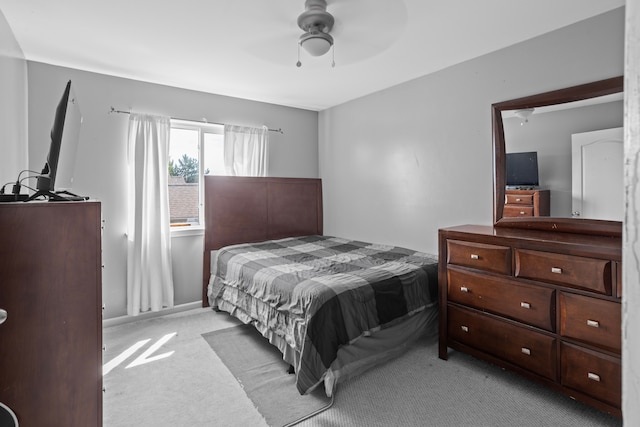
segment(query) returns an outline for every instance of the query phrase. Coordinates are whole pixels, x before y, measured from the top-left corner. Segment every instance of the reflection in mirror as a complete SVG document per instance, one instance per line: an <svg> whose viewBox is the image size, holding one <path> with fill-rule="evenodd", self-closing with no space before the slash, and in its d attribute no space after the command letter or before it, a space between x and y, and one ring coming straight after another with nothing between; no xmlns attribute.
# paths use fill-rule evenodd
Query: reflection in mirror
<svg viewBox="0 0 640 427"><path fill-rule="evenodd" d="M618 221L622 221L624 216L623 131L623 126L611 128L588 132L572 134L572 216L579 217Z"/></svg>
<svg viewBox="0 0 640 427"><path fill-rule="evenodd" d="M609 129L621 132L623 117L623 76L613 78L493 104L492 113L494 152L494 226L617 236L621 236L622 196L622 166L621 137L602 136L594 132ZM538 160L539 184L534 189L507 190L506 163L507 153L535 152ZM525 202L535 205L528 210L516 206ZM606 196L606 201L594 203L594 196Z"/></svg>
<svg viewBox="0 0 640 427"><path fill-rule="evenodd" d="M590 139L589 134L594 136L574 155L579 156L584 152L592 153L594 144L599 147L612 138L590 132L614 128L621 132L623 117L623 108L622 93L592 99L546 107L526 109L524 115L522 110L507 110L502 112L506 153L508 159L510 153L533 152L537 154L539 189L550 190L550 217L576 217L622 221L622 195L623 187L622 164L622 137L617 138L618 144L604 144L613 148L611 155L603 149L597 149L602 158L586 162L572 158L572 139ZM583 189L583 182L589 191L595 184L598 196L603 196L603 200L597 203L599 197L591 198L589 203L583 202L579 192ZM574 171L573 162L578 166L584 166L584 174L576 173L576 180L571 176ZM590 208L591 203L600 204L600 209L596 206ZM611 171L603 169L608 166L614 166ZM508 189L510 183L507 178L506 184ZM616 161L620 162L616 168Z"/></svg>

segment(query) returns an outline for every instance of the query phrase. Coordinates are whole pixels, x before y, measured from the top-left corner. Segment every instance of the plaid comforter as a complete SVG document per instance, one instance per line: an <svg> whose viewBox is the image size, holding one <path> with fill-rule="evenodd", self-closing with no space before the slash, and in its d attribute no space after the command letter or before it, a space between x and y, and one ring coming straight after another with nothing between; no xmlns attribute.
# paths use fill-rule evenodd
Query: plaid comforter
<svg viewBox="0 0 640 427"><path fill-rule="evenodd" d="M221 300L228 302L263 333L265 329L282 337L299 356L296 362L296 383L299 391L302 395L322 381L324 374L336 357L339 347L377 330L397 324L407 317L437 303L437 283L428 283L427 269L437 265L437 257L398 247L379 245L325 236L307 236L250 244L243 244L225 247L214 254L212 275L209 286L209 303L216 308Z"/></svg>

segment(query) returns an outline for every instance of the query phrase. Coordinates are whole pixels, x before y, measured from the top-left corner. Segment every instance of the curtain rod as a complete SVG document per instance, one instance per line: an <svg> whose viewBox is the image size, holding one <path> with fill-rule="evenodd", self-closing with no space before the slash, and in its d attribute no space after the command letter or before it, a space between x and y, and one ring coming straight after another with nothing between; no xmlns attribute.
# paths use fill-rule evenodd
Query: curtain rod
<svg viewBox="0 0 640 427"><path fill-rule="evenodd" d="M188 121L201 123L208 124L219 125L224 126L224 124L222 123L212 122L205 120L207 119L198 120L179 118L174 117L170 117L170 119ZM116 110L113 106L112 106L109 113L131 114L131 111ZM283 130L281 128L275 129L268 128L268 131L273 132L277 132L283 134L284 134Z"/></svg>

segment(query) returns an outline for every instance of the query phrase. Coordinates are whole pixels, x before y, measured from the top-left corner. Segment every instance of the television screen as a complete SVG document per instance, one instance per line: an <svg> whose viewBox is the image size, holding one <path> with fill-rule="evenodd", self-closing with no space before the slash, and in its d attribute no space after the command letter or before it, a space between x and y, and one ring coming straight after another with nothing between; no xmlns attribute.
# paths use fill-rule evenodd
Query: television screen
<svg viewBox="0 0 640 427"><path fill-rule="evenodd" d="M48 155L41 173L37 178L36 192L28 200L44 197L52 201L83 200L87 197L80 197L68 191L73 187L73 176L75 169L76 155L82 118L79 107L71 86L71 81L68 82L55 111L54 119L51 131L51 137Z"/></svg>
<svg viewBox="0 0 640 427"><path fill-rule="evenodd" d="M52 190L58 191L71 190L73 186L77 150L78 146L82 118L77 100L71 86L68 99L60 149L55 177L52 182Z"/></svg>
<svg viewBox="0 0 640 427"><path fill-rule="evenodd" d="M506 187L534 187L539 185L538 170L537 152L522 152L518 153L506 153Z"/></svg>

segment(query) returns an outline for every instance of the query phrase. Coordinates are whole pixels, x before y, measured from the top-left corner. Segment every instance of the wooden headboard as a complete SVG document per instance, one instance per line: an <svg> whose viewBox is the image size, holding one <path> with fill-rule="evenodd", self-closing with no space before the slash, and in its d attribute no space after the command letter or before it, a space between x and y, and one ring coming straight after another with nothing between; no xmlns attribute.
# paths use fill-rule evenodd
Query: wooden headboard
<svg viewBox="0 0 640 427"><path fill-rule="evenodd" d="M204 197L204 212L205 228L203 274L203 307L208 306L207 288L210 276L210 252L231 244L248 243L304 235L323 234L322 184L320 179L298 178L205 176Z"/></svg>

